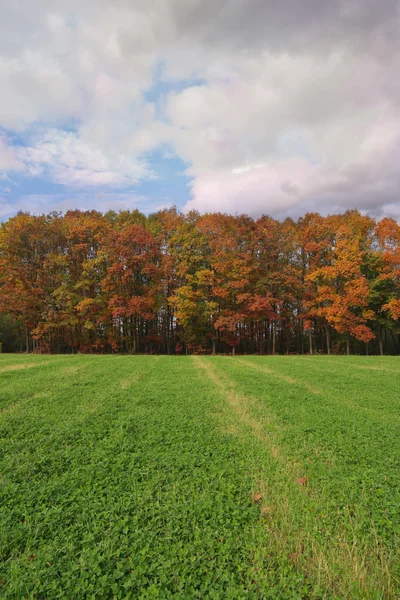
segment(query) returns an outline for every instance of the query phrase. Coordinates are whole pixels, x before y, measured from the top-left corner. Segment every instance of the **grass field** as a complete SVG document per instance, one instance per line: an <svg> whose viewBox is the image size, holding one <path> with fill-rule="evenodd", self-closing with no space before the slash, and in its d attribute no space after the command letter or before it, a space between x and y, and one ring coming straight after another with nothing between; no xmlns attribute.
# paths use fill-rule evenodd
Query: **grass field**
<svg viewBox="0 0 400 600"><path fill-rule="evenodd" d="M309 598L400 598L400 358L392 357L259 357L0 356L0 597L5 599L158 598L284 599Z"/></svg>

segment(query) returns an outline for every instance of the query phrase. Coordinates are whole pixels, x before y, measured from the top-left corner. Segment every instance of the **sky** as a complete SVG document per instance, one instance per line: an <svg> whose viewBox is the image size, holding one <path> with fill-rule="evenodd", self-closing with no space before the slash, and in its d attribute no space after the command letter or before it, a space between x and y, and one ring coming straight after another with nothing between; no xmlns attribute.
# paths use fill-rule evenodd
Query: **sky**
<svg viewBox="0 0 400 600"><path fill-rule="evenodd" d="M174 205L185 211L268 214L276 218L297 217L311 211L328 214L354 208L379 218L386 216L400 219L400 0L149 0L18 0L0 0L0 220L5 220L20 210L37 214L74 208L103 210L139 209L147 214Z"/></svg>

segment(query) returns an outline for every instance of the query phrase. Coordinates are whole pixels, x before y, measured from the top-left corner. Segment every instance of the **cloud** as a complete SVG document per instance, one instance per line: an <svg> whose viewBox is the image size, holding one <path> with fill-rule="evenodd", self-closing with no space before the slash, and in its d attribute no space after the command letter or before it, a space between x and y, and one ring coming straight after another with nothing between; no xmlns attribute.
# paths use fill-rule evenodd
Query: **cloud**
<svg viewBox="0 0 400 600"><path fill-rule="evenodd" d="M0 133L0 180L4 179L8 179L6 172L13 171L18 171L23 169L24 165L19 160L16 152L14 147L10 145L6 136Z"/></svg>
<svg viewBox="0 0 400 600"><path fill-rule="evenodd" d="M96 193L58 194L48 194L45 196L41 194L27 194L21 195L19 203L18 210L25 211L35 214L41 214L53 211L59 212L63 212L74 209L87 210L96 210L102 212L106 212L110 210L118 211L138 209L146 214L157 211L163 208L172 206L173 202L158 202L153 199L133 193L113 192L114 193L102 192L94 192ZM5 219L15 214L15 209L11 201L5 197L0 195L0 218Z"/></svg>
<svg viewBox="0 0 400 600"><path fill-rule="evenodd" d="M271 158L268 162L255 164L242 168L211 170L195 178L192 184L192 199L187 203L186 210L196 209L205 212L220 210L224 212L247 213L256 216L262 213L268 213L282 218L288 215L297 217L307 211L319 211L325 213L339 212L351 208L357 208L362 211L378 216L387 216L398 218L400 214L399 207L400 174L396 167L400 154L399 141L400 128L394 125L392 130L383 133L378 125L366 140L357 158L349 163L345 160L341 163L334 161L315 162L304 157Z"/></svg>
<svg viewBox="0 0 400 600"><path fill-rule="evenodd" d="M50 129L46 129L31 136L30 143L26 145L13 145L4 135L0 142L0 167L3 166L4 170L21 172L23 175L47 178L56 183L72 187L102 186L127 187L136 183L139 179L143 180L155 177L145 164L127 155L114 152L105 154L96 146L84 142L74 133Z"/></svg>
<svg viewBox="0 0 400 600"><path fill-rule="evenodd" d="M48 168L54 181L68 185L91 185L110 184L119 185L133 183L139 178L144 179L151 175L144 164L140 164L136 159L125 154L120 154L114 150L105 154L100 148L81 139L74 133L61 132L56 130L48 130L34 137L32 147L21 149L20 153L24 155L24 162L35 166Z"/></svg>
<svg viewBox="0 0 400 600"><path fill-rule="evenodd" d="M377 214L397 214L399 179L397 168L400 157L400 37L400 0L334 0L325 3L312 0L154 0L150 5L146 0L108 2L41 0L39 10L26 0L0 7L0 84L2 91L0 125L11 134L0 140L0 171L9 175L16 172L84 191L97 188L122 190L157 176L157 167L148 158L155 149L166 148L188 164L187 174L192 180L186 209L298 215L307 210L329 211L355 207ZM24 144L13 142L15 132L24 139ZM152 89L155 100L149 101L146 93Z"/></svg>

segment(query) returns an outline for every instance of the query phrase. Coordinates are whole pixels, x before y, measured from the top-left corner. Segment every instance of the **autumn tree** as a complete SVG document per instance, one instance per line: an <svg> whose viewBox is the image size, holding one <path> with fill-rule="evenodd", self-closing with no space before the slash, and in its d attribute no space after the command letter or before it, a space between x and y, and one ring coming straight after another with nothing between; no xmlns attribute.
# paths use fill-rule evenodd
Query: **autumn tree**
<svg viewBox="0 0 400 600"><path fill-rule="evenodd" d="M367 323L375 317L369 306L370 283L363 271L365 257L370 251L370 236L374 223L369 217L362 217L356 210L336 219L337 230L334 243L332 264L320 266L309 273L308 279L317 284L314 300L310 304L314 309L314 314L324 317L328 323L341 334L345 334L347 353L350 354L350 336L367 343L375 337L373 332Z"/></svg>
<svg viewBox="0 0 400 600"><path fill-rule="evenodd" d="M311 212L296 221L288 217L281 222L265 215L255 220L246 215L182 213L176 208L169 208L147 216L135 210L101 212L76 210L39 216L21 213L0 225L0 321L7 324L5 337L8 349L42 352L211 352L281 353L341 351L342 346L364 352L399 352L400 282L400 226L392 219L375 220L356 211L326 217Z"/></svg>

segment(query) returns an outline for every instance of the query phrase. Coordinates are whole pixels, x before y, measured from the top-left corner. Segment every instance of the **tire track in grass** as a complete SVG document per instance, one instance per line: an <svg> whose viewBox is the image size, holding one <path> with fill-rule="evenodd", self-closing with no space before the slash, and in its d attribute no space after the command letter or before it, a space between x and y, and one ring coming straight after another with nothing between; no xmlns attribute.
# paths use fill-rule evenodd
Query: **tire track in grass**
<svg viewBox="0 0 400 600"><path fill-rule="evenodd" d="M387 383L387 379L386 372L394 373L398 376L400 385L400 361L398 369L393 369L384 366L368 365L358 363L348 362L337 357L331 361L326 355L321 357L285 357L286 361L285 366L289 365L297 368L304 365L304 361L307 361L307 375L312 369L312 376L318 377L322 374L324 375L328 373L334 375L342 385L344 381L353 380L358 377L360 382L360 378L366 375L375 375L376 372L382 372L381 379ZM360 357L362 362L368 362L375 357ZM395 376L392 380L397 380ZM387 360L388 356L383 358Z"/></svg>
<svg viewBox="0 0 400 600"><path fill-rule="evenodd" d="M44 361L40 362L28 363L23 363L7 365L3 367L0 367L0 374L3 373L22 370L43 366L48 364L52 361Z"/></svg>
<svg viewBox="0 0 400 600"><path fill-rule="evenodd" d="M360 598L365 599L396 598L391 577L377 543L374 563L370 563L370 559L357 544L356 539L352 542L348 541L346 529L339 525L328 535L324 520L329 508L329 498L321 497L318 491L310 486L306 477L299 477L300 473L305 472L304 466L287 458L284 449L277 444L273 431L266 431L265 425L270 425L274 423L269 414L261 421L251 414L259 403L241 392L234 381L223 371L216 371L208 360L202 357L193 357L196 362L213 382L241 421L238 435L245 437L243 425L261 442L279 466L274 475L266 471L265 461L261 468L261 474L255 486L259 493L252 495L259 503L261 516L265 521L267 531L271 535L275 552L289 557L291 563L315 583L315 598ZM277 379L289 384L299 384L294 378L278 375ZM380 571L376 570L376 558L381 559ZM230 359L230 362L244 364L240 359ZM268 374L276 373L268 369Z"/></svg>
<svg viewBox="0 0 400 600"><path fill-rule="evenodd" d="M400 376L400 370L398 369L393 369L386 367L380 367L372 365L371 366L355 364L353 363L347 363L347 366L358 369L363 370L379 371L386 372L395 373Z"/></svg>
<svg viewBox="0 0 400 600"><path fill-rule="evenodd" d="M247 366L249 366L264 373L268 374L287 383L301 386L311 393L316 395L322 393L322 391L314 386L305 382L302 382L291 377L283 374L268 367L257 365L251 362L242 359L234 358L233 361L238 364L243 363Z"/></svg>
<svg viewBox="0 0 400 600"><path fill-rule="evenodd" d="M138 373L137 372L127 378L125 377L119 380L119 384L122 390L126 390L136 383L142 379L144 375L142 371ZM154 369L158 362L160 358L160 356L157 356L153 357L153 363L152 368Z"/></svg>
<svg viewBox="0 0 400 600"><path fill-rule="evenodd" d="M273 433L266 434L264 425L271 424L271 419L267 416L263 421L263 423L251 416L249 409L252 402L250 398L239 392L234 381L227 376L222 370L217 373L207 360L202 357L197 356L193 356L193 360L204 370L206 374L216 386L234 412L241 421L241 429L234 432L243 436L243 424L262 443L267 446L269 452L275 460L279 462L284 468L292 483L294 478L295 469L295 465L290 465L282 455L281 449L273 442ZM284 516L289 514L289 505L287 497L280 499L280 504L266 504L264 500L270 497L268 481L262 478L257 484L257 489L260 494L262 501L260 504L262 515L271 517L281 524L284 520ZM291 536L282 535L283 531L280 529L271 528L272 522L270 520L268 529L273 535L276 541L280 540L281 542ZM283 551L293 550L293 547L287 548L283 547ZM259 494L254 494L258 497ZM279 505L282 510L279 510Z"/></svg>
<svg viewBox="0 0 400 600"><path fill-rule="evenodd" d="M392 416L383 414L379 409L364 406L346 397L337 398L337 396L326 389L322 390L302 381L280 373L268 367L257 365L250 361L238 358L231 359L235 364L252 368L262 373L269 375L293 385L300 386L315 395L320 395L329 398L329 401L339 406L345 405L353 411L362 411L371 414L374 418L384 423L392 421Z"/></svg>
<svg viewBox="0 0 400 600"><path fill-rule="evenodd" d="M96 364L97 355L52 355L42 360L43 355L35 355L24 356L24 362L19 362L20 356L12 355L11 360L7 355L7 361L4 366L3 356L0 356L0 380L1 384L0 395L0 412L6 412L37 398L43 397L44 392L47 396L49 391L45 391L41 388L38 392L39 396L30 389L32 373L30 369L34 368L34 376L43 381L44 386L49 387L48 369L52 370L51 388L58 387L59 382L66 381L73 376L78 378ZM108 363L116 361L125 357L116 355L112 356L104 356L103 359ZM29 394L23 395L28 381ZM19 396L17 402L12 399L15 395ZM127 357L128 360L134 357Z"/></svg>
<svg viewBox="0 0 400 600"><path fill-rule="evenodd" d="M94 372L97 380L105 375L103 366L99 369L97 362L89 355L70 355L61 357L52 357L48 360L41 362L35 362L32 366L50 366L52 370L52 377L49 381L47 368L43 370L35 370L35 380L18 380L19 373L10 373L8 383L10 388L21 397L14 401L11 395L6 405L0 405L0 425L5 419L14 418L22 418L26 411L34 413L39 417L47 405L50 397L54 403L52 413L58 417L65 418L69 410L68 405L63 404L59 413L59 398L70 385L70 379L74 380L73 385L78 387L82 385L87 386L93 379ZM144 368L139 366L139 369L129 376L119 380L118 387L118 365L121 369L124 357L110 356L105 360L114 364L113 371L116 376L116 381L112 388L113 394L117 396L129 390L131 393L134 387L156 367L158 356ZM81 415L80 419L86 419L93 415L98 414L107 403L107 396L101 399L99 398L83 399L82 404L73 405L77 415ZM136 357L126 357L130 361ZM138 366L135 359L135 366Z"/></svg>
<svg viewBox="0 0 400 600"><path fill-rule="evenodd" d="M251 399L238 391L236 384L222 371L216 372L208 360L198 356L193 356L193 361L198 368L204 371L206 375L215 385L218 391L240 421L238 425L233 426L233 432L244 444L248 443L248 431L260 443L261 453L263 457L263 464L259 464L253 476L253 489L250 494L254 502L258 503L260 510L260 516L266 527L269 537L255 540L255 555L260 552L260 547L269 555L275 552L274 562L276 561L275 568L298 568L301 572L301 566L296 564L292 557L302 554L303 541L298 539L294 541L291 530L292 526L289 516L291 514L289 496L295 494L299 496L303 495L299 487L294 487L293 476L284 481L284 489L280 498L275 498L271 492L274 488L269 478L270 470L265 474L265 461L274 470L278 463L278 470L286 472L290 467L282 455L281 450L274 442L274 437L272 433L266 431L266 427L272 423L268 415L261 421L251 416L250 409ZM265 454L265 447L268 451L269 459ZM311 574L305 572L306 578ZM225 432L227 428L221 424ZM287 485L292 489L288 492Z"/></svg>
<svg viewBox="0 0 400 600"><path fill-rule="evenodd" d="M384 598L400 598L399 591L399 581L392 570L396 571L396 560L389 544L386 548L385 538L377 535L373 521L371 523L371 532L373 541L371 545L364 545L364 554L362 546L364 541L364 536L359 527L350 507L346 505L346 517L347 529L351 532L347 539L345 530L339 535L342 554L351 562L353 570L359 580L364 579L372 585L365 586L365 594L361 597ZM393 424L393 415L382 414L381 412L371 408L362 406L349 400L343 401L326 389L324 395L329 402L340 407L344 404L354 412L355 416L359 415L368 418L372 427L377 420L387 425ZM321 501L325 502L329 499L320 495ZM332 557L331 564L335 564L336 557ZM236 364L243 366L238 358ZM310 400L315 406L315 402L310 396ZM366 576L360 577L360 573ZM370 590L377 590L376 593ZM314 495L319 495L314 491ZM300 385L304 382L299 381Z"/></svg>
<svg viewBox="0 0 400 600"><path fill-rule="evenodd" d="M45 360L37 360L37 355L32 355L26 358L24 363L19 362L9 363L0 368L0 415L4 413L14 412L24 405L37 397L35 393L31 394L31 390L24 397L19 397L17 392L23 388L27 380L32 377L31 369L34 369L34 376L38 377L44 373L48 367L53 368L62 359L50 357ZM43 395L43 390L40 390L39 394ZM18 400L12 399L17 395ZM41 367L45 367L42 373Z"/></svg>
<svg viewBox="0 0 400 600"><path fill-rule="evenodd" d="M380 371L394 373L400 376L400 368L393 368L374 364L372 365L361 364L358 362L351 362L351 356L349 357L341 355L335 356L333 359L326 355L320 356L298 356L292 357L288 360L299 363L304 361L311 362L320 361L319 367L323 366L324 369L337 374L337 367L340 366L341 368L346 367L354 369L373 371ZM368 361L392 358L396 358L398 357L362 356L358 356L361 360L366 362Z"/></svg>
<svg viewBox="0 0 400 600"><path fill-rule="evenodd" d="M207 375L224 394L226 399L235 412L252 431L255 436L261 441L269 444L272 455L276 458L280 458L280 449L271 442L271 437L266 434L261 423L252 417L247 409L249 399L234 389L232 381L228 379L225 374L217 374L211 366L202 358L198 356L193 356L195 362L201 366L205 371Z"/></svg>
<svg viewBox="0 0 400 600"><path fill-rule="evenodd" d="M19 540L20 554L12 556L12 581L16 588L15 597L26 597L31 589L37 597L55 598L49 583L57 585L57 597L86 597L85 591L73 592L75 578L77 584L90 572L93 592L86 595L107 598L149 597L170 598L285 598L298 597L303 587L297 573L288 581L287 573L275 570L259 555L257 545L252 545L254 524L258 509L248 501L247 492L251 487L248 447L239 448L235 440L222 438L216 418L208 419L208 410L229 411L229 406L220 398L215 402L215 384L198 371L194 372L190 357L162 358L152 375L141 380L133 393L123 394L118 384L124 369L114 364L111 371L102 375L100 361L94 373L83 376L79 386L73 377L69 393L64 381L57 400L60 405L58 414L48 415L55 435L53 441L39 437L31 447L36 453L35 470L42 464L51 486L26 484L27 497L37 501L29 507L31 536L26 546ZM91 394L97 401L107 397L108 410L98 419L92 419L75 430L79 415L73 408ZM135 367L148 372L157 362L148 356L139 366L123 359L127 377ZM63 395L67 401L71 425L69 440L58 417L64 409ZM115 590L106 592L104 578L107 574ZM64 464L52 464L53 452L57 453ZM96 524L96 537L84 535ZM276 585L279 592L269 592L269 584ZM258 536L262 534L262 525L257 523ZM45 527L47 542L40 538ZM26 460L26 472L30 471L30 461ZM82 501L91 488L95 492ZM50 443L42 448L39 439ZM48 507L41 513L35 507ZM53 412L53 401L46 407ZM29 423L25 435L33 430ZM13 465L8 464L9 472L13 473ZM25 502L21 487L21 504ZM16 539L9 546L16 547Z"/></svg>
<svg viewBox="0 0 400 600"><path fill-rule="evenodd" d="M99 473L110 465L118 465L119 457L118 450L130 432L127 422L130 415L131 395L122 394L116 384L126 362L120 360L114 367L111 373L107 373L100 361L91 364L96 373L84 373L80 380L61 366L51 374L51 383L57 393L45 404L40 402L31 405L31 412L26 420L15 422L9 421L8 434L1 441L6 443L8 458L8 477L0 478L1 487L12 486L16 489L23 487L26 481L32 480L32 486L27 486L28 505L22 509L30 514L35 525L31 527L29 518L24 516L24 542L19 544L10 535L10 544L14 551L13 555L4 554L4 533L2 540L2 569L8 572L7 578L0 577L0 597L15 598L29 597L18 587L20 579L25 579L29 557L46 550L46 543L42 536L43 522L47 520L47 514L57 510L57 503L44 501L45 510L42 517L30 500L31 488L36 491L40 499L42 493L34 480L39 476L43 464L48 479L67 476L75 459L76 477L81 477L87 463L93 464L93 471L87 470L88 477L82 479L82 488L90 477L96 478L96 468ZM154 369L157 361L142 361L135 381L145 379ZM35 378L24 382L25 388L39 389L44 381L44 375L35 372ZM52 564L60 560L66 551L61 540L58 546L54 544L54 552L50 559ZM86 458L79 465L76 461L80 445ZM2 525L10 526L10 519L5 518L6 507L3 503ZM91 414L98 405L102 411L102 421ZM64 474L58 467L55 455L65 461ZM5 585L18 588L14 593L6 593ZM58 386L56 377L62 373L64 385ZM33 440L26 439L27 421ZM58 580L61 575L53 571L48 577ZM53 532L58 535L57 520L53 519ZM78 551L86 552L85 545L77 542ZM71 393L75 389L67 386L68 376L71 384L76 385L76 394ZM39 594L40 598L55 597L51 594ZM88 404L88 411L82 404L76 396ZM85 387L89 381L96 384L91 388ZM82 507L82 513L89 511L85 503ZM56 597L76 597L71 593ZM12 512L13 498L7 507ZM64 525L64 533L68 535L69 527ZM66 485L65 494L69 494L71 490ZM36 419L37 413L42 414L40 421ZM93 442L84 444L85 437ZM40 582L30 582L33 588ZM53 568L48 561L49 572ZM76 501L72 495L71 505ZM41 421L47 421L48 428ZM13 565L8 569L9 560ZM85 366L92 361L84 361ZM77 555L71 558L78 561ZM105 530L103 537L108 538ZM32 461L26 458L32 455ZM35 546L41 548L38 553ZM78 493L82 494L80 486ZM104 549L106 541L102 542ZM41 584L46 584L46 578Z"/></svg>

